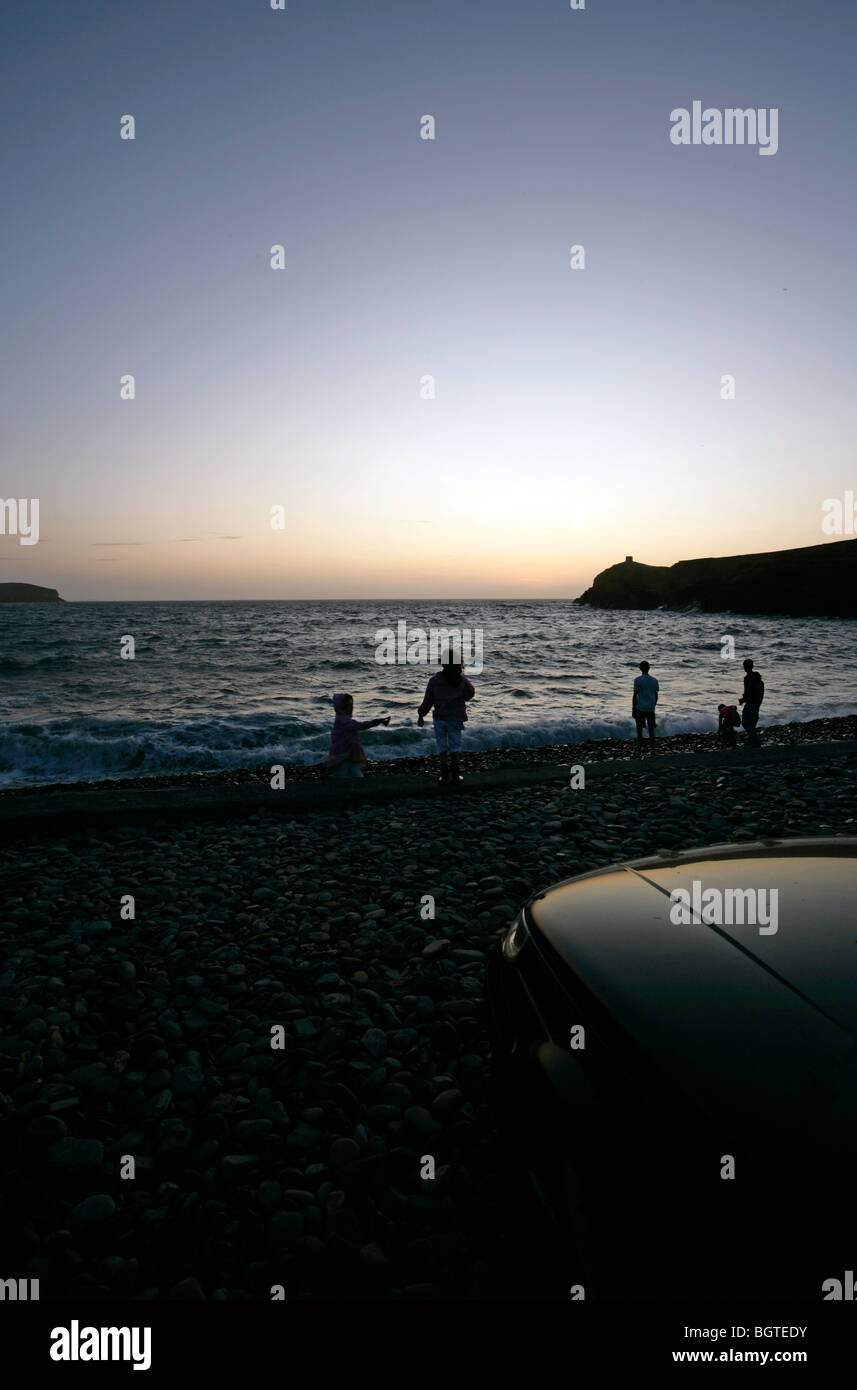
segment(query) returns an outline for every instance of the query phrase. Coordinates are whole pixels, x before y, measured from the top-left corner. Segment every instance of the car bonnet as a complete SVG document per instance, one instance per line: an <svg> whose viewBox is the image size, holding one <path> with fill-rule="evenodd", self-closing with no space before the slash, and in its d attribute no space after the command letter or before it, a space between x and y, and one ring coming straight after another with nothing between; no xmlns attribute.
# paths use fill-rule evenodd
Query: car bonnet
<svg viewBox="0 0 857 1390"><path fill-rule="evenodd" d="M723 887L782 886L777 935L795 939L780 964L798 961L797 935L802 930L807 950L812 951L811 927L819 928L818 947L835 938L833 970L838 973L846 957L843 934L821 925L823 913L809 912L795 862L737 862L730 856L727 862L701 859L653 870L618 866L558 886L528 904L528 919L579 983L571 992L593 995L614 1021L710 1119L753 1153L757 1165L811 1207L824 1202L824 1193L849 1191L857 1159L857 1045L851 1031L774 965L774 937L759 937L757 928L717 928L696 922L677 926L670 921L671 887L691 887L694 876L707 886L715 886L716 870L724 872ZM804 985L824 975L820 965L800 976ZM833 894L826 899L830 912L849 905Z"/></svg>

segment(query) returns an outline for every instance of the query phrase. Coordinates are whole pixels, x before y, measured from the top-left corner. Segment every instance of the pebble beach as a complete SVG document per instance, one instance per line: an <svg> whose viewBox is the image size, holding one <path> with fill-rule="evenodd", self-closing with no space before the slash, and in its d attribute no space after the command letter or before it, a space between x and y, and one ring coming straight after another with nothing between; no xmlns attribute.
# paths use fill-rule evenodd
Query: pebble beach
<svg viewBox="0 0 857 1390"><path fill-rule="evenodd" d="M506 1154L498 1122L485 997L485 962L530 892L600 865L657 851L771 836L855 834L857 766L852 721L830 721L810 760L776 764L746 752L670 764L669 747L633 773L622 760L580 792L555 783L460 797L412 798L293 815L103 827L8 842L0 850L0 874L8 887L0 914L0 1207L7 1266L42 1281L42 1298L82 1295L102 1299L269 1299L279 1286L287 1299L567 1299L569 1271ZM134 896L133 920L119 912L127 894ZM425 1155L434 1158L435 1177L420 1175Z"/></svg>

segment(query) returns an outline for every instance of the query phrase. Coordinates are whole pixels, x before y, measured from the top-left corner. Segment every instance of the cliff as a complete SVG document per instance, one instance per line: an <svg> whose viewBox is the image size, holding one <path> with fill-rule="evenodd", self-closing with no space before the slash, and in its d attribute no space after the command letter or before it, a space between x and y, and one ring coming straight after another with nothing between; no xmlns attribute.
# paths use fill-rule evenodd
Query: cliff
<svg viewBox="0 0 857 1390"><path fill-rule="evenodd" d="M598 574L591 587L574 602L604 609L680 609L697 606L701 611L857 618L857 539L787 550L740 556L679 561L668 567L641 564L629 559Z"/></svg>
<svg viewBox="0 0 857 1390"><path fill-rule="evenodd" d="M31 584L17 583L0 583L0 603L62 602L57 590Z"/></svg>

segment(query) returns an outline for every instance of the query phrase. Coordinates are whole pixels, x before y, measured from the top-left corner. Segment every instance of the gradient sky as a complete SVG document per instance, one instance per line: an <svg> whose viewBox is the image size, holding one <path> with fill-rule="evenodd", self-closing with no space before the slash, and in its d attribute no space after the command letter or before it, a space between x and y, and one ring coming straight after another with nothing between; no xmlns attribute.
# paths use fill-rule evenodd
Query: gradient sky
<svg viewBox="0 0 857 1390"><path fill-rule="evenodd" d="M0 536L0 578L57 586L66 598L574 596L626 552L647 563L821 543L822 500L854 486L855 180L853 78L857 9L852 0L589 0L581 13L562 0L288 0L282 13L263 0L106 0L71 3L6 0L0 29L3 217L0 221L0 497L39 497L42 541L31 548ZM675 147L669 139L671 109L703 105L779 108L779 152L763 158L754 147ZM121 374L135 374L137 400L120 401ZM569 269L570 244L585 245L586 270ZM135 115L136 141L119 140L121 116ZM722 374L736 376L736 400L720 400ZM419 139L422 115L436 117L436 141ZM269 269L272 244L286 246L286 269ZM437 399L420 399L420 376L436 377ZM274 504L286 507L286 530L269 527Z"/></svg>

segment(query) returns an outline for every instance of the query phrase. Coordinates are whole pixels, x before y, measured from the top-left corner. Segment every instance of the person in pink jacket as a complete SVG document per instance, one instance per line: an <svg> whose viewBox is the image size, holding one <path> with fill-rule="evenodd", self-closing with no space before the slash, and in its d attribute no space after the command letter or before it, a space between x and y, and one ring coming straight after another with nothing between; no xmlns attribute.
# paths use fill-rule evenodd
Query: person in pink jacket
<svg viewBox="0 0 857 1390"><path fill-rule="evenodd" d="M463 726L467 720L466 703L475 697L475 690L471 682L463 676L461 664L453 662L451 653L442 669L428 680L423 700L417 711L419 727L423 727L425 715L433 708L433 720L441 770L439 780L442 784L459 785L463 780L460 774L460 755Z"/></svg>
<svg viewBox="0 0 857 1390"><path fill-rule="evenodd" d="M359 722L353 718L354 701L351 694L343 693L333 695L335 717L331 733L330 751L323 765L334 778L361 778L367 763L366 756L360 744L359 732L381 725L390 725L390 716Z"/></svg>

